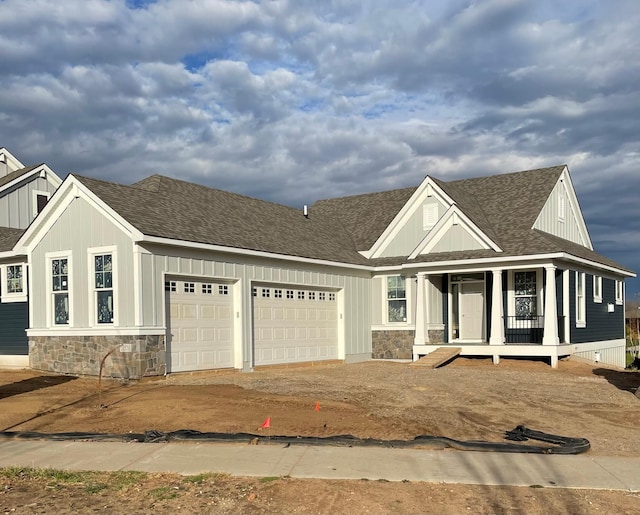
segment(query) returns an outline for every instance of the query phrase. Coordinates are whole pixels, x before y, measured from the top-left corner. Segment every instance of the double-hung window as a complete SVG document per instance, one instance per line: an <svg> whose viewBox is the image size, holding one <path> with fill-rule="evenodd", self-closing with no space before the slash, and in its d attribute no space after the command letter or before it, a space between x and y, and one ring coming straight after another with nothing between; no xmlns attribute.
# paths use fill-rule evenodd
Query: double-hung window
<svg viewBox="0 0 640 515"><path fill-rule="evenodd" d="M593 299L595 303L601 303L602 301L602 278L603 277L594 275L593 278Z"/></svg>
<svg viewBox="0 0 640 515"><path fill-rule="evenodd" d="M531 320L537 317L537 285L536 283L537 275L536 271L514 271L514 295L515 315L517 320Z"/></svg>
<svg viewBox="0 0 640 515"><path fill-rule="evenodd" d="M615 280L615 300L616 304L621 305L623 304L624 292L623 294L624 289L624 285L623 281L619 280Z"/></svg>
<svg viewBox="0 0 640 515"><path fill-rule="evenodd" d="M94 255L94 292L95 298L96 320L97 324L112 324L114 321L114 298L113 275L113 256L110 252L106 254L98 254Z"/></svg>
<svg viewBox="0 0 640 515"><path fill-rule="evenodd" d="M586 302L585 273L576 271L575 276L576 283L575 288L576 319L576 327L586 327Z"/></svg>
<svg viewBox="0 0 640 515"><path fill-rule="evenodd" d="M388 323L407 322L407 306L405 282L405 278L401 276L391 276L387 278L387 307Z"/></svg>
<svg viewBox="0 0 640 515"><path fill-rule="evenodd" d="M52 296L53 320L53 325L69 325L70 321L69 281L69 275L70 265L68 256L50 259L50 275Z"/></svg>
<svg viewBox="0 0 640 515"><path fill-rule="evenodd" d="M1 300L3 303L12 302L21 302L26 301L26 265L21 263L3 266L0 267L0 284Z"/></svg>

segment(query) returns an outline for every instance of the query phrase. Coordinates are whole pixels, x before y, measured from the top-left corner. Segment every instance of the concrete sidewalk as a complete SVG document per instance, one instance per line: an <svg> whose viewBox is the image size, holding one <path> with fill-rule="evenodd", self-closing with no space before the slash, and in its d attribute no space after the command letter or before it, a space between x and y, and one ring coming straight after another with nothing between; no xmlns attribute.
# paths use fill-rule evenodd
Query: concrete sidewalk
<svg viewBox="0 0 640 515"><path fill-rule="evenodd" d="M171 472L188 475L210 472L217 472L240 476L313 478L328 479L361 479L399 481L403 480L442 483L558 487L640 491L640 458L628 458L581 455L571 456L486 452L474 452L353 447L259 445L196 443L144 443L2 440L0 444L0 467L16 466L73 470Z"/></svg>

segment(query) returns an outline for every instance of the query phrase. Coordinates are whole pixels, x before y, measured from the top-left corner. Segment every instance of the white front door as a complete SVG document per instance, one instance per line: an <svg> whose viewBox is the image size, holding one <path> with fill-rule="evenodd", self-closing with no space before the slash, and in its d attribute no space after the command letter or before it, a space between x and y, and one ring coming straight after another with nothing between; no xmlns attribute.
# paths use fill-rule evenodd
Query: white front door
<svg viewBox="0 0 640 515"><path fill-rule="evenodd" d="M460 324L460 340L483 341L484 337L484 325L485 321L484 304L484 283L462 283L459 300Z"/></svg>

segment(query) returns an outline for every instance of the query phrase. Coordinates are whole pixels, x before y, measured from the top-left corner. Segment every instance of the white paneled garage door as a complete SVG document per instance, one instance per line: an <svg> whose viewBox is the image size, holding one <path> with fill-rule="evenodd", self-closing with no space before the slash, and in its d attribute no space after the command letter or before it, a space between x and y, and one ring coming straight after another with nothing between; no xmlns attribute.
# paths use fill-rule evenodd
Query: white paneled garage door
<svg viewBox="0 0 640 515"><path fill-rule="evenodd" d="M267 365L321 360L338 359L338 323L336 293L310 289L297 289L282 287L253 286L254 341L255 365Z"/></svg>
<svg viewBox="0 0 640 515"><path fill-rule="evenodd" d="M165 281L165 292L168 309L168 343L167 347L168 361L168 372L179 372L233 367L234 358L233 349L233 302L231 285L213 282L175 279Z"/></svg>

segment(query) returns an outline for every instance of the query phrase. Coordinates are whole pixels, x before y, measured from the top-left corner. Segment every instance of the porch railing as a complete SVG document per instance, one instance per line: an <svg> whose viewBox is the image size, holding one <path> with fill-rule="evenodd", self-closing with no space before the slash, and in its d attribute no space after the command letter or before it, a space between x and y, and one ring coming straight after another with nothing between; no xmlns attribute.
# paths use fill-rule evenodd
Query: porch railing
<svg viewBox="0 0 640 515"><path fill-rule="evenodd" d="M507 344L542 344L544 332L544 315L531 315L526 317L516 316L506 316L505 339ZM564 316L557 316L557 329L560 344L565 342L564 333Z"/></svg>

